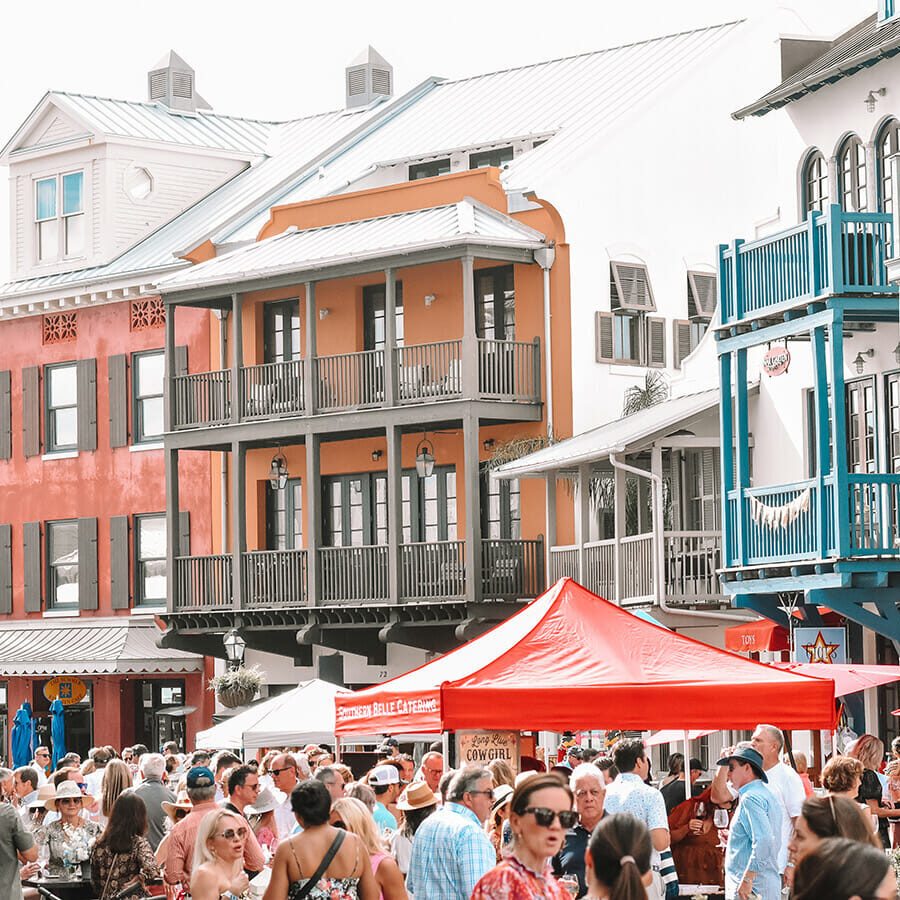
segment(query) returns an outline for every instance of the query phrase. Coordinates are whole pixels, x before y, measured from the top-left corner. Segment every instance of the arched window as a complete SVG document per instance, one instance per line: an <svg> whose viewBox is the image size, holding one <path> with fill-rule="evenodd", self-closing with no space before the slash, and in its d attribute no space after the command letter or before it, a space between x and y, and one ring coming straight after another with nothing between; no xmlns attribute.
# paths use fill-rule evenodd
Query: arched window
<svg viewBox="0 0 900 900"><path fill-rule="evenodd" d="M847 138L841 146L838 156L838 175L839 187L838 194L842 208L846 211L864 212L867 208L867 181L865 149L859 138L854 135Z"/></svg>
<svg viewBox="0 0 900 900"><path fill-rule="evenodd" d="M828 201L828 184L827 165L825 159L820 151L814 150L808 156L803 168L804 214L804 218L812 211L824 211Z"/></svg>
<svg viewBox="0 0 900 900"><path fill-rule="evenodd" d="M878 186L878 211L889 213L893 212L892 205L893 176L890 156L898 152L898 135L900 135L900 124L896 119L891 119L882 126L875 143L876 151Z"/></svg>

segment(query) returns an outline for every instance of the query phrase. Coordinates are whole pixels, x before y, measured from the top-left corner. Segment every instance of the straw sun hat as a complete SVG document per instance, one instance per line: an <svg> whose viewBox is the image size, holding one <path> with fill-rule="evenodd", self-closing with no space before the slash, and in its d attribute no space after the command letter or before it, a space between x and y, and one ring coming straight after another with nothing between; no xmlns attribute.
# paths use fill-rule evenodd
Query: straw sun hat
<svg viewBox="0 0 900 900"><path fill-rule="evenodd" d="M36 798L31 801L27 805L29 809L41 808L46 809L45 802L56 794L52 783L42 785L38 790Z"/></svg>
<svg viewBox="0 0 900 900"><path fill-rule="evenodd" d="M193 807L188 795L186 792L181 792L178 796L175 803L168 801L161 801L162 808L169 818L174 821L176 810L183 810L187 812L191 811Z"/></svg>
<svg viewBox="0 0 900 900"><path fill-rule="evenodd" d="M89 794L83 794L77 784L72 781L63 781L57 788L54 796L49 797L45 802L45 808L51 811L57 811L57 801L62 799L71 798L77 798L81 800L83 808L88 808L94 804L95 798Z"/></svg>
<svg viewBox="0 0 900 900"><path fill-rule="evenodd" d="M437 798L425 782L416 782L409 785L397 800L397 808L401 810L414 810L437 804Z"/></svg>

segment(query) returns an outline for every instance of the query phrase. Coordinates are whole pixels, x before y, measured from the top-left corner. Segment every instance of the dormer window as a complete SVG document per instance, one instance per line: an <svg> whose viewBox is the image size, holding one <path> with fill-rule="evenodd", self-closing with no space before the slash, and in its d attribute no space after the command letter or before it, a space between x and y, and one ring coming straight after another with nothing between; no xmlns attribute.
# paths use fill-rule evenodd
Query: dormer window
<svg viewBox="0 0 900 900"><path fill-rule="evenodd" d="M85 241L83 173L79 171L38 180L35 186L35 213L37 248L38 262L50 262L62 258L83 255Z"/></svg>

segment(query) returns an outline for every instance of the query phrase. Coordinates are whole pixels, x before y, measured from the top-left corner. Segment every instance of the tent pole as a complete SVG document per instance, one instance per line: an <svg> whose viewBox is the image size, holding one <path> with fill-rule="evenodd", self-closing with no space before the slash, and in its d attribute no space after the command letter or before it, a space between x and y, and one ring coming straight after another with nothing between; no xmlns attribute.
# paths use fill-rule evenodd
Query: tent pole
<svg viewBox="0 0 900 900"><path fill-rule="evenodd" d="M341 743L340 736L335 735L335 762L340 764L341 760Z"/></svg>
<svg viewBox="0 0 900 900"><path fill-rule="evenodd" d="M690 801L692 794L692 790L690 780L690 771L689 734L687 730L683 730L684 757L685 791L685 799Z"/></svg>
<svg viewBox="0 0 900 900"><path fill-rule="evenodd" d="M442 731L442 745L443 767L445 773L450 769L449 760L449 732L445 731Z"/></svg>

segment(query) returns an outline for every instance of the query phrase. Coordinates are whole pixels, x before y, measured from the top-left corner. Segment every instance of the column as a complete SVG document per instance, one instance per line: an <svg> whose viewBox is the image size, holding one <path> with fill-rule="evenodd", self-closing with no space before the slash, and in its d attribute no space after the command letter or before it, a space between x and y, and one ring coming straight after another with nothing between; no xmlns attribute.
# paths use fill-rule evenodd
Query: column
<svg viewBox="0 0 900 900"><path fill-rule="evenodd" d="M305 439L306 459L306 480L304 501L306 506L307 588L307 606L319 606L321 595L321 570L319 565L318 550L321 544L321 439L319 435L307 432Z"/></svg>
<svg viewBox="0 0 900 900"><path fill-rule="evenodd" d="M180 597L180 587L175 559L180 555L179 501L178 450L166 447L165 454L166 529L167 610L171 613L176 610L179 604L184 598Z"/></svg>
<svg viewBox="0 0 900 900"><path fill-rule="evenodd" d="M242 303L243 295L239 293L232 293L232 309L231 314L233 338L231 374L231 423L240 423L243 409L243 400L241 388L241 370L243 366L242 310Z"/></svg>
<svg viewBox="0 0 900 900"><path fill-rule="evenodd" d="M481 599L482 593L481 525L479 447L479 423L476 415L470 410L463 414L464 463L465 479L464 489L465 497L465 552L466 600L471 603Z"/></svg>
<svg viewBox="0 0 900 900"><path fill-rule="evenodd" d="M831 353L831 398L833 447L834 532L838 558L843 558L849 555L850 519L848 479L848 463L846 441L847 430L846 423L843 341L843 311L836 308L830 331Z"/></svg>
<svg viewBox="0 0 900 900"><path fill-rule="evenodd" d="M719 401L720 405L720 453L722 496L722 558L727 566L733 565L736 561L732 556L730 549L733 545L731 539L731 530L735 525L729 514L733 502L730 495L734 489L734 476L733 453L734 447L733 428L732 386L731 354L726 352L719 355L720 385Z"/></svg>
<svg viewBox="0 0 900 900"><path fill-rule="evenodd" d="M653 479L643 479L649 485L652 508L652 529L654 536L654 567L659 579L657 587L657 596L663 598L667 595L666 556L667 552L666 543L663 497L661 488L663 471L662 460L662 448L660 444L654 443L651 449L651 473L657 478Z"/></svg>
<svg viewBox="0 0 900 900"><path fill-rule="evenodd" d="M814 473L816 478L816 538L819 556L823 558L829 556L826 537L828 519L833 511L825 507L825 478L830 472L829 442L828 381L825 339L825 327L821 326L811 330L810 335L813 358L815 394L815 430L816 448Z"/></svg>
<svg viewBox="0 0 900 900"><path fill-rule="evenodd" d="M626 475L620 468L614 467L614 539L615 602L620 606L624 595L624 585L625 575L623 563L622 539L626 536L626 519L625 515L626 487Z"/></svg>
<svg viewBox="0 0 900 900"><path fill-rule="evenodd" d="M473 399L478 396L480 363L478 351L474 277L474 256L466 255L461 262L462 275L463 335L461 343L462 371L462 387L463 397Z"/></svg>
<svg viewBox="0 0 900 900"><path fill-rule="evenodd" d="M167 306L165 313L165 364L164 397L164 431L168 433L174 430L176 407L175 378L176 363L175 358L175 304Z"/></svg>
<svg viewBox="0 0 900 900"><path fill-rule="evenodd" d="M246 445L238 441L232 441L231 448L232 464L231 468L232 514L232 581L233 609L241 610L243 601L242 566L243 554L246 550Z"/></svg>
<svg viewBox="0 0 900 900"><path fill-rule="evenodd" d="M316 282L306 282L305 287L305 355L304 376L305 380L304 393L304 403L307 416L316 412L317 390L317 373L316 369L317 337Z"/></svg>
<svg viewBox="0 0 900 900"><path fill-rule="evenodd" d="M553 576L551 548L557 543L557 507L556 484L556 472L550 472L545 475L545 504L546 516L545 527L546 541L544 550L545 556L545 568L546 578L548 583Z"/></svg>
<svg viewBox="0 0 900 900"><path fill-rule="evenodd" d="M738 563L743 565L746 559L746 533L747 527L746 505L744 501L744 491L749 485L749 430L748 407L747 362L747 348L739 348L736 353L735 428L735 451L737 478L737 503L734 520L737 539Z"/></svg>
<svg viewBox="0 0 900 900"><path fill-rule="evenodd" d="M402 434L399 426L390 426L386 429L387 449L387 498L389 595L392 602L397 603L401 601L403 572L401 555L402 551L402 461L401 448Z"/></svg>
<svg viewBox="0 0 900 900"><path fill-rule="evenodd" d="M397 376L398 368L396 356L396 274L394 269L390 268L385 270L385 334L383 372L384 370L384 406L392 407L397 404Z"/></svg>
<svg viewBox="0 0 900 900"><path fill-rule="evenodd" d="M585 545L590 539L590 464L581 464L578 469L577 502L578 520L578 580L584 587L589 587L588 582L587 552Z"/></svg>

